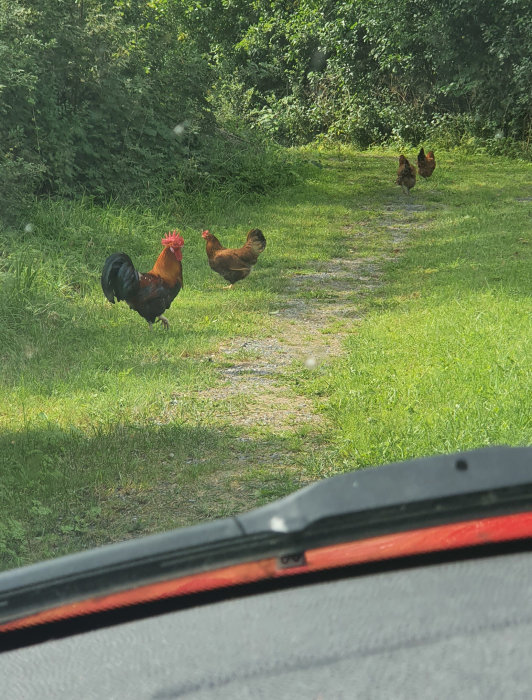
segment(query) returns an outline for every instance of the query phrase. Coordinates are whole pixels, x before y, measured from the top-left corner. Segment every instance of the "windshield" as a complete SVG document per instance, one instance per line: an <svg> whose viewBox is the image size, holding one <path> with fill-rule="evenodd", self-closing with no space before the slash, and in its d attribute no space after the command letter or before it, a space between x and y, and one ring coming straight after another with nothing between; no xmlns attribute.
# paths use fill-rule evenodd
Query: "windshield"
<svg viewBox="0 0 532 700"><path fill-rule="evenodd" d="M0 569L7 570L97 546L244 513L329 476L391 462L494 445L532 445L531 221L532 11L529 2L377 2L221 2L0 0L0 363Z"/></svg>

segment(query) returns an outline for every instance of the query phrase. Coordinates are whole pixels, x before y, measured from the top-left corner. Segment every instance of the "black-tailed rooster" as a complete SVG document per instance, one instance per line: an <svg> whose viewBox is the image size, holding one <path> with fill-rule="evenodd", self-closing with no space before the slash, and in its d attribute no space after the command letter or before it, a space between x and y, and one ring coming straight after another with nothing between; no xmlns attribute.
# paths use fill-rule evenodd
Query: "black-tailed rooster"
<svg viewBox="0 0 532 700"><path fill-rule="evenodd" d="M112 303L123 300L147 321L151 330L153 322L160 321L167 330L170 322L162 313L168 308L183 286L182 269L182 249L184 241L181 235L175 230L160 241L163 248L152 269L146 273L139 273L135 268L129 256L124 253L115 253L106 258L101 277L101 285L106 298Z"/></svg>

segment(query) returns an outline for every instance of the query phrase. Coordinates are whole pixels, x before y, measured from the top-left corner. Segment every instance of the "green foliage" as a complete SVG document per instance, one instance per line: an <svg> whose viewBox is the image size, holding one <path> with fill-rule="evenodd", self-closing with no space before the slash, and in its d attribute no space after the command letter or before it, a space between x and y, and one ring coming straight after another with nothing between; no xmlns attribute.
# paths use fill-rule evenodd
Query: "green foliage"
<svg viewBox="0 0 532 700"><path fill-rule="evenodd" d="M214 23L206 34L211 45L216 47L217 69L234 76L234 81L251 94L249 120L284 144L305 143L320 134L365 146L385 142L417 143L434 134L440 121L457 119L464 126L471 124L467 134L489 149L500 153L509 140L522 141L521 154L529 150L532 116L532 10L526 0L505 0L495 3L484 0L456 0L443 4L425 0L393 0L346 2L300 0L295 3L255 3L248 12L249 24L235 22L231 31L218 32ZM214 12L224 16L224 2Z"/></svg>
<svg viewBox="0 0 532 700"><path fill-rule="evenodd" d="M443 4L428 0L393 0L345 2L302 0L296 2L155 0L149 3L132 0L34 1L0 0L0 210L5 221L20 215L35 194L110 196L150 196L166 187L184 193L221 186L231 180L252 191L268 191L276 168L283 183L292 168L268 142L294 145L325 137L366 147L373 144L434 142L514 155L529 156L532 115L532 6L524 0L456 0Z"/></svg>
<svg viewBox="0 0 532 700"><path fill-rule="evenodd" d="M36 3L9 2L2 0L0 4L0 139L0 182L4 182L3 196L8 203L24 177L27 191L73 194L85 190L100 196L148 188L150 182L172 179L181 172L183 162L200 147L198 135L211 129L212 119L206 100L211 71L192 39L180 40L178 19L169 4L85 1L81 3L58 3L52 0Z"/></svg>
<svg viewBox="0 0 532 700"><path fill-rule="evenodd" d="M4 568L7 562L13 566L21 565L28 553L26 543L27 537L25 529L21 522L11 517L2 517L0 520L0 568Z"/></svg>

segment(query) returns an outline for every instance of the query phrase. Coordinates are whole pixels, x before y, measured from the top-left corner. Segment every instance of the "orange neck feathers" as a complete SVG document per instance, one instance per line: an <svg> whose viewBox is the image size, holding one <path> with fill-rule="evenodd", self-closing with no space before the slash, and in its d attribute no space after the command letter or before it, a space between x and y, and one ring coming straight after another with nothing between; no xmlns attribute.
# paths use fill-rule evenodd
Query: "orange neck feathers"
<svg viewBox="0 0 532 700"><path fill-rule="evenodd" d="M224 248L215 236L209 233L209 236L205 237L206 241L206 248L207 254L210 254L220 250L223 250Z"/></svg>
<svg viewBox="0 0 532 700"><path fill-rule="evenodd" d="M150 271L151 274L160 276L165 282L171 286L173 286L180 280L182 273L182 261L177 259L175 254L169 247L165 247L158 257L153 267Z"/></svg>

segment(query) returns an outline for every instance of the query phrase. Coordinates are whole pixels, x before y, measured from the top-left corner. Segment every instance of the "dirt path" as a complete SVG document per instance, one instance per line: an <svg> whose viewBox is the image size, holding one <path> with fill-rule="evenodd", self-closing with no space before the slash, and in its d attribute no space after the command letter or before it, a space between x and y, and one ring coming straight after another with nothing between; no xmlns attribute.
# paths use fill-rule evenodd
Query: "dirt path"
<svg viewBox="0 0 532 700"><path fill-rule="evenodd" d="M279 309L274 312L276 331L274 336L262 339L235 338L228 344L222 345L212 359L223 366L220 370L220 383L216 388L203 392L204 398L211 401L214 414L221 420L230 421L238 430L243 441L251 438L257 426L267 427L271 432L285 436L291 432L295 434L305 426L310 437L326 430L326 420L322 413L317 413L311 400L297 391L297 385L290 379L288 370L297 367L311 371L321 363L341 357L344 340L356 322L361 320L358 301L375 290L382 282L384 264L400 253L402 243L422 206L407 203L386 207L382 218L368 226L345 226L345 257L332 259L306 273L287 273L284 299ZM357 258L356 247L361 238L371 236L377 228L386 232L386 251L393 250L392 256L384 250L373 257ZM259 455L254 453L253 458L269 468L274 467L282 455L284 465L297 455L273 453L266 449Z"/></svg>
<svg viewBox="0 0 532 700"><path fill-rule="evenodd" d="M354 293L365 294L379 283L380 273L379 267L374 261L345 258L330 261L322 266L319 272L291 275L287 280L284 303L275 313L276 336L258 340L233 339L230 344L221 347L216 360L229 361L231 365L220 370L221 387L207 393L213 398L240 395L245 399L231 417L234 424L241 425L267 424L271 429L280 430L321 422L323 418L314 412L311 402L286 382L286 369L296 363L310 371L320 363L339 356L347 332L341 328L346 320L355 321L360 319L351 299ZM336 330L330 332L336 323ZM231 361L236 356L239 361ZM312 297L319 293L318 299Z"/></svg>
<svg viewBox="0 0 532 700"><path fill-rule="evenodd" d="M404 201L385 205L379 218L369 215L366 221L343 226L345 256L324 262L314 262L296 272L286 270L284 291L277 309L273 311L274 333L263 339L236 337L222 345L210 358L218 369L219 381L211 388L194 394L194 401L199 401L209 414L209 426L217 427L225 448L219 450L209 444L186 460L187 479L181 481L179 472L148 494L144 493L145 503L135 506L149 516L154 508L172 515L172 526L188 525L245 511L288 494L310 482L337 473L339 457L331 450L333 426L325 414L317 409L315 400L299 389L301 376L323 363L330 363L342 357L345 339L362 319L364 298L373 294L383 284L385 264L399 258L405 240L414 226L420 226L418 215L426 207ZM373 250L370 256L362 257L359 250ZM168 420L174 419L171 405Z"/></svg>

